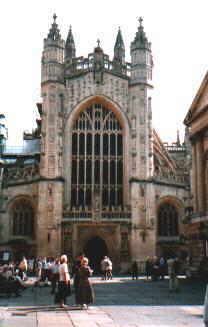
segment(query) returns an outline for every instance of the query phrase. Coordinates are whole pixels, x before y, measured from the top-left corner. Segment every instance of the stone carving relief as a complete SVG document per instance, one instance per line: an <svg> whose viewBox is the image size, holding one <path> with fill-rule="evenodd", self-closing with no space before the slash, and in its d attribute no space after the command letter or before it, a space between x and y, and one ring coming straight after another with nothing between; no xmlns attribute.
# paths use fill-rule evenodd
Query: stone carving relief
<svg viewBox="0 0 208 327"><path fill-rule="evenodd" d="M37 164L32 164L30 165L20 166L4 168L3 183L7 184L14 183L22 181L27 181L39 178L39 165Z"/></svg>

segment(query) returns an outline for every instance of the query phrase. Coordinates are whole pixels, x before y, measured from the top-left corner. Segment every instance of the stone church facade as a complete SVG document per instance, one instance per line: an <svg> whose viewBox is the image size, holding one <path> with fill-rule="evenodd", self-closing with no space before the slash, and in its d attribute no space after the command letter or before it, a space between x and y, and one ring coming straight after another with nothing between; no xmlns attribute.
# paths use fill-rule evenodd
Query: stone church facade
<svg viewBox="0 0 208 327"><path fill-rule="evenodd" d="M134 39L130 45L131 63L125 62L125 48L120 28L118 32L114 48L114 56L112 60L104 53L99 41L93 52L86 57L76 57L76 49L71 26L66 41L62 39L54 14L54 20L44 44L41 63L41 89L42 103L36 104L41 118L37 120L37 129L30 134L24 134L25 147L21 153L13 153L6 149L2 152L1 179L1 230L1 249L11 249L15 254L23 253L29 256L55 256L64 252L73 257L84 251L95 267L104 255L110 255L117 270L126 270L133 259L143 263L147 256L178 254L188 251L184 239L184 210L189 190L189 178L186 165L187 147L178 140L171 147L163 143L152 126L152 79L153 61L150 43L146 36L141 19Z"/></svg>

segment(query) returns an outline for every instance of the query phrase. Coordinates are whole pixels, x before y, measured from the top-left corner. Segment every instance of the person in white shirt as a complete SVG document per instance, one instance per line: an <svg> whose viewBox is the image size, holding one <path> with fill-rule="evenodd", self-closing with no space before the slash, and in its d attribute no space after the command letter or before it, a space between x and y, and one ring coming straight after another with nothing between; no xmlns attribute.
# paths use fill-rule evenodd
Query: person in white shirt
<svg viewBox="0 0 208 327"><path fill-rule="evenodd" d="M70 295L71 295L70 278L68 268L68 260L66 255L62 255L60 259L59 274L58 294L60 305L62 308L66 307L66 297Z"/></svg>

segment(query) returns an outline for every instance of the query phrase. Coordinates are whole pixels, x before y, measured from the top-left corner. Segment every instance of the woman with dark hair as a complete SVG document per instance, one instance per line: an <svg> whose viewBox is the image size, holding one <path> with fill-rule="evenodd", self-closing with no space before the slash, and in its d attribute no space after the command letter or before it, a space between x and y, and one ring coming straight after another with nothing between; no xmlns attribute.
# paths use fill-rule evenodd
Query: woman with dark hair
<svg viewBox="0 0 208 327"><path fill-rule="evenodd" d="M64 308L66 307L66 297L71 295L70 280L70 278L68 268L68 260L66 255L62 255L60 259L59 274L58 294L58 302L59 302L61 307Z"/></svg>

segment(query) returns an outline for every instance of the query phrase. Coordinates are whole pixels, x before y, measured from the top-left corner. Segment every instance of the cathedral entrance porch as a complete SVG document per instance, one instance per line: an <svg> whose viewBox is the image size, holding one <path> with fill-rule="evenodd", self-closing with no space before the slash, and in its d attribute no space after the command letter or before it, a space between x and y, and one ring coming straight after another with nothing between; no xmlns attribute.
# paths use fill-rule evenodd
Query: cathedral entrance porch
<svg viewBox="0 0 208 327"><path fill-rule="evenodd" d="M87 241L86 245L84 247L84 253L89 260L89 264L90 266L94 271L94 273L100 273L101 271L100 263L104 256L108 255L108 250L106 244L104 240L98 236L96 236Z"/></svg>
<svg viewBox="0 0 208 327"><path fill-rule="evenodd" d="M70 227L72 228L73 249L72 253L74 258L82 253L83 253L87 256L89 260L89 264L96 274L101 272L100 263L103 257L107 255L112 260L113 266L113 271L117 270L120 266L121 237L120 228L120 224L112 223L103 223L86 223L74 224Z"/></svg>

